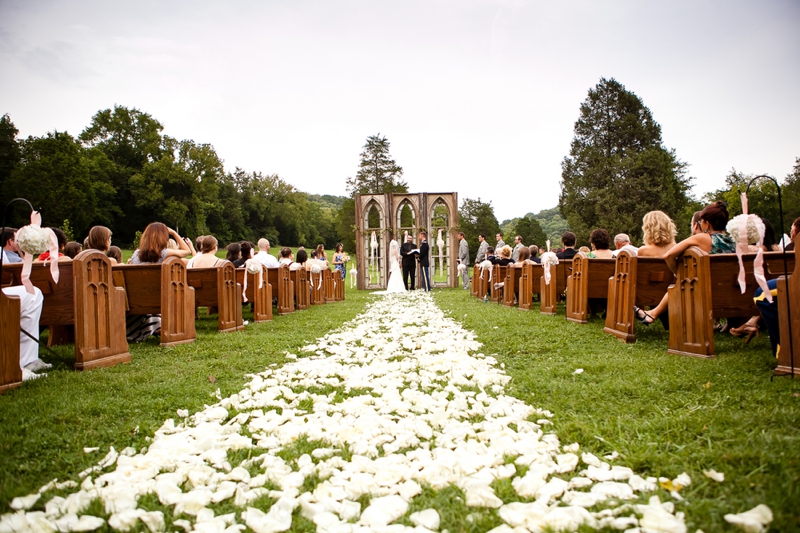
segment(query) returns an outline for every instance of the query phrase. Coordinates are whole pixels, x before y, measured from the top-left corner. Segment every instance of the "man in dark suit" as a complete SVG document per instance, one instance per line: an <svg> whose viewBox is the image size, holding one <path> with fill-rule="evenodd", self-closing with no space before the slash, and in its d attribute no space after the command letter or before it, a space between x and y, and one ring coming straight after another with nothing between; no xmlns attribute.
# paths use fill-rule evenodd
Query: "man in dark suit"
<svg viewBox="0 0 800 533"><path fill-rule="evenodd" d="M420 272L422 280L422 287L424 290L429 292L431 289L431 282L429 270L429 246L427 240L427 234L424 232L419 232L419 241L420 241L418 258L420 267Z"/></svg>
<svg viewBox="0 0 800 533"><path fill-rule="evenodd" d="M566 231L562 236L562 243L564 246L564 250L556 254L558 259L571 259L579 252L575 249L576 241L576 235L570 231Z"/></svg>
<svg viewBox="0 0 800 533"><path fill-rule="evenodd" d="M402 259L403 280L406 290L414 290L415 286L416 263L415 254L412 252L417 249L410 234L406 236L406 241L402 244L400 252ZM408 281L410 276L410 284Z"/></svg>

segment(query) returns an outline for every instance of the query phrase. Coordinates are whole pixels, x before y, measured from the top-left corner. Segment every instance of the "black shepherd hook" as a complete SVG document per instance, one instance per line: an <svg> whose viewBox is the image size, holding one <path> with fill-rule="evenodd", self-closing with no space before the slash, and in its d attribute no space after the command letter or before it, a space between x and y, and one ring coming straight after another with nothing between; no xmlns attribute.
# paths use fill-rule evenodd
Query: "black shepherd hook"
<svg viewBox="0 0 800 533"><path fill-rule="evenodd" d="M5 225L6 213L10 205L18 201L26 203L30 207L31 211L36 211L28 200L23 198L14 198L6 204L3 210L2 217L2 229L0 229L0 235L4 235L6 227ZM20 327L21 332L36 342L52 354L56 355L51 349L30 333ZM2 280L2 270L5 254L0 250L0 280Z"/></svg>
<svg viewBox="0 0 800 533"><path fill-rule="evenodd" d="M755 181L764 178L772 181L776 186L778 197L781 242L783 243L782 250L782 254L784 269L784 274L787 278L787 283L789 273L786 249L786 244L783 239L784 235L784 225L781 192L781 187L776 179L768 175L758 175L750 180L745 191L745 195L749 192L750 188ZM786 305L788 325L788 330L790 357L790 362L791 372L789 375L793 377L795 373L793 341L791 313L791 299L786 297ZM778 375L773 371L771 379Z"/></svg>

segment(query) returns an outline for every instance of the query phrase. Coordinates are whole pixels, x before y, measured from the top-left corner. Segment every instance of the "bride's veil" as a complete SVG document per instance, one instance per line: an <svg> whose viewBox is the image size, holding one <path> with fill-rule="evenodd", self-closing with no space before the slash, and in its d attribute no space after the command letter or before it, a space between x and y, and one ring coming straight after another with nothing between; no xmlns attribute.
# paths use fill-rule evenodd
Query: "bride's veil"
<svg viewBox="0 0 800 533"><path fill-rule="evenodd" d="M390 243L390 257L393 258L397 259L399 262L399 247L397 241L393 239Z"/></svg>

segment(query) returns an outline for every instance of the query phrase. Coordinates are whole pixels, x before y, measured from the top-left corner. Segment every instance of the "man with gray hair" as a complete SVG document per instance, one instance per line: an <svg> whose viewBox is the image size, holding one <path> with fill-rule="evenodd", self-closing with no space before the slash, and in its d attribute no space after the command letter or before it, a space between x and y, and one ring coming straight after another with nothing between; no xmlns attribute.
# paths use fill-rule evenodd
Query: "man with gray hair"
<svg viewBox="0 0 800 533"><path fill-rule="evenodd" d="M615 258L619 252L623 249L630 252L635 256L638 252L638 248L632 245L630 239L628 235L623 233L615 235L614 241L616 250L612 251L612 254Z"/></svg>
<svg viewBox="0 0 800 533"><path fill-rule="evenodd" d="M266 238L262 238L258 240L257 244L259 251L253 258L258 261L264 265L268 267L279 267L279 262L275 257L268 253L270 248L270 243Z"/></svg>

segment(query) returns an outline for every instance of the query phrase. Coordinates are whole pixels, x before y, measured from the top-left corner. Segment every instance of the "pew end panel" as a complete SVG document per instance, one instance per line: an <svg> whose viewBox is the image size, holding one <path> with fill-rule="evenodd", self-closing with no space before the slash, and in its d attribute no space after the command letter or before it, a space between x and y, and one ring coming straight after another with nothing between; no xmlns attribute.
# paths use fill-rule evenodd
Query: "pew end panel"
<svg viewBox="0 0 800 533"><path fill-rule="evenodd" d="M77 371L111 366L131 361L125 328L126 300L125 290L113 284L113 264L105 254L97 250L86 250L77 255L73 260L74 284L75 352L76 361L74 367Z"/></svg>
<svg viewBox="0 0 800 533"><path fill-rule="evenodd" d="M169 346L196 341L196 335L194 314L195 306L195 296L194 289L187 284L187 269L182 260L176 257L168 257L161 265L161 315L162 319L161 338L161 346Z"/></svg>
<svg viewBox="0 0 800 533"><path fill-rule="evenodd" d="M19 297L13 295L9 296L0 291L0 314L1 318L0 325L0 393L20 386L22 382L22 371L20 365L20 329L21 309Z"/></svg>
<svg viewBox="0 0 800 533"><path fill-rule="evenodd" d="M504 281L508 270L508 266L493 265L491 279L489 283L490 299L492 303L502 303L504 291L503 288L498 288L497 284Z"/></svg>
<svg viewBox="0 0 800 533"><path fill-rule="evenodd" d="M232 263L228 262L218 267L187 269L187 283L195 290L195 307L217 307L218 332L232 332L244 329L243 321L241 312L242 290L241 286L237 283L235 270Z"/></svg>
<svg viewBox="0 0 800 533"><path fill-rule="evenodd" d="M793 377L800 375L800 338L800 265L795 259L793 267L793 273L787 276L779 277L777 281L777 291L780 339L780 351L778 355L778 365L775 371L776 375L792 374ZM795 250L794 254L796 260L797 250L800 249L800 233L794 237ZM791 310L791 326L789 313Z"/></svg>
<svg viewBox="0 0 800 533"><path fill-rule="evenodd" d="M670 324L668 353L672 354L705 358L714 358L715 348L713 333L712 290L710 280L711 272L709 254L694 246L688 249L678 260L677 265L676 282L668 288L668 304Z"/></svg>
<svg viewBox="0 0 800 533"><path fill-rule="evenodd" d="M588 308L588 293L589 271L590 266L588 258L584 252L580 252L572 258L572 273L567 277L566 288L566 319L570 321L583 324L587 324Z"/></svg>
<svg viewBox="0 0 800 533"><path fill-rule="evenodd" d="M479 297L479 289L478 285L479 283L480 269L476 264L473 268L473 272L470 291L473 297Z"/></svg>

